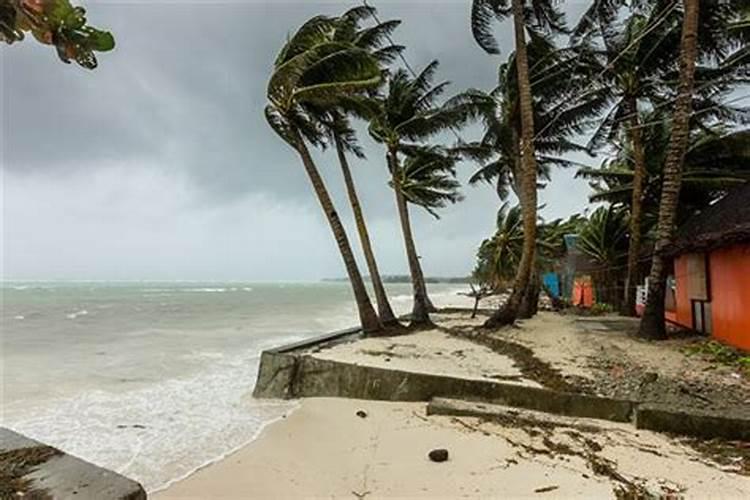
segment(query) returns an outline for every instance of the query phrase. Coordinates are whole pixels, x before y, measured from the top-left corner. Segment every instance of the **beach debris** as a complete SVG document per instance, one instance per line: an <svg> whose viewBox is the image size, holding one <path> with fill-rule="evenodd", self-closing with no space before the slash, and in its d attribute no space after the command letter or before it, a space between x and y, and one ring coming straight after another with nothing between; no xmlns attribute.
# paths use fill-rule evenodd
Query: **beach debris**
<svg viewBox="0 0 750 500"><path fill-rule="evenodd" d="M366 491L362 493L355 491L350 492L356 497L361 500L371 493L370 491Z"/></svg>
<svg viewBox="0 0 750 500"><path fill-rule="evenodd" d="M360 417L361 418L366 418L368 415L366 411L360 409L356 412L356 416Z"/></svg>
<svg viewBox="0 0 750 500"><path fill-rule="evenodd" d="M429 452L428 456L431 461L436 462L443 462L448 460L449 454L448 450L440 448L441 449L434 449Z"/></svg>
<svg viewBox="0 0 750 500"><path fill-rule="evenodd" d="M535 493L544 493L552 491L559 489L559 486L555 485L551 485L549 486L541 487L534 490Z"/></svg>

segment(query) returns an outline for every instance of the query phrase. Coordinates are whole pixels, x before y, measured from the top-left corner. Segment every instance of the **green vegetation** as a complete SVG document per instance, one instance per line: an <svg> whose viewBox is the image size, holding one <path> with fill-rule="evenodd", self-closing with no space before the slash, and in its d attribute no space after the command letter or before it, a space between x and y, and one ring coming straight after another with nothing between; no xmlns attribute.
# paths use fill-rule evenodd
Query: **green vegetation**
<svg viewBox="0 0 750 500"><path fill-rule="evenodd" d="M55 46L59 57L65 64L75 60L83 68L94 69L98 65L94 52L102 52L111 51L116 44L111 33L88 26L84 8L72 6L68 0L3 0L0 4L0 41L10 44L23 40L26 33L31 33L34 38L41 43Z"/></svg>
<svg viewBox="0 0 750 500"><path fill-rule="evenodd" d="M455 174L459 161L471 161L479 166L469 183L491 183L502 202L495 233L481 243L472 279L482 290L512 289L508 299L485 324L494 328L534 314L544 272L554 270L565 253L564 235L578 234L578 248L589 260L599 302L633 315L635 284L642 280L642 251L654 246L649 293L661 300L666 270L659 250L669 243L677 220L707 206L733 186L750 179L748 133L734 126L748 121L747 109L733 105L732 92L749 81L748 6L740 1L702 1L699 14L697 0L674 2L594 2L574 27L568 28L557 3L544 0L473 0L469 24L478 46L489 54L500 52L493 35L496 22L512 21L516 44L498 71L498 85L491 90L469 89L441 102L448 82L434 83L439 62L433 61L417 73L409 67L390 68L405 48L391 40L400 20L379 21L373 7L356 7L337 17L317 16L301 26L281 50L269 82L267 116L270 126L298 153L332 229L344 261L366 331L379 331L383 324L395 323L380 275L346 156L363 157L352 120L365 120L371 137L383 146L389 186L394 192L414 296L413 324L429 324L430 302L410 216L410 206L422 207L437 218L439 209L462 200ZM378 315L372 307L348 239L307 147L335 148L378 304ZM546 222L538 218L537 191L550 181L552 168L574 167L595 189L590 201L605 203L588 215ZM654 325L655 305L651 299L640 333L653 339L663 335L663 326ZM609 158L598 168L571 160L570 153L603 154ZM471 122L482 125L480 139L464 142L457 131ZM454 145L435 142L452 131L458 139ZM511 208L507 200L513 194L520 204Z"/></svg>
<svg viewBox="0 0 750 500"><path fill-rule="evenodd" d="M742 373L745 377L750 377L750 353L731 347L714 340L704 340L687 345L683 350L687 355L698 355L710 362L716 363L733 367Z"/></svg>

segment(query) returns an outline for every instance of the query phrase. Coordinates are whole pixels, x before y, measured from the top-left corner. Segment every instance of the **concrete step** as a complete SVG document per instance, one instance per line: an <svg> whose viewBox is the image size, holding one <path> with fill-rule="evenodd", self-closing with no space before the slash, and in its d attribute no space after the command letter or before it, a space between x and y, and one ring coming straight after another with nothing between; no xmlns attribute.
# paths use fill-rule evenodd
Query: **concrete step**
<svg viewBox="0 0 750 500"><path fill-rule="evenodd" d="M140 484L121 475L95 465L5 428L0 428L0 498L37 498L91 500L144 500L148 497Z"/></svg>

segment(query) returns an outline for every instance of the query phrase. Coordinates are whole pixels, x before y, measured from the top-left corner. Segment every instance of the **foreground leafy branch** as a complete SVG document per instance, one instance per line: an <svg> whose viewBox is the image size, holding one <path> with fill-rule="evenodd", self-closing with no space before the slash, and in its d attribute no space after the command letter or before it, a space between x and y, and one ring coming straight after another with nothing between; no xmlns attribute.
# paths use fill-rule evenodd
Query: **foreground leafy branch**
<svg viewBox="0 0 750 500"><path fill-rule="evenodd" d="M0 0L0 41L10 44L24 40L27 33L31 33L34 38L41 43L55 46L59 57L65 63L76 62L84 68L93 69L97 67L97 59L94 52L106 52L112 50L115 45L114 37L110 32L97 29L87 25L85 8L72 6L68 0Z"/></svg>

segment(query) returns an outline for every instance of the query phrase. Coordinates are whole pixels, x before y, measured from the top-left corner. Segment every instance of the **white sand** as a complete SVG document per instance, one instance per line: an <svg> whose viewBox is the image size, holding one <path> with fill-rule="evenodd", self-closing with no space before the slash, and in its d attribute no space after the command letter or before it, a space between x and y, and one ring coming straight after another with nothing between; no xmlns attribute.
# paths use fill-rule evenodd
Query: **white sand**
<svg viewBox="0 0 750 500"><path fill-rule="evenodd" d="M377 338L367 338L348 343L340 344L312 353L315 357L360 365L472 379L500 381L540 387L538 383L523 377L511 358L494 352L488 348L463 338L453 336L438 329L431 329L404 336ZM468 315L452 315L441 317L435 314L435 319L441 328L456 326L457 320L464 327L467 323Z"/></svg>
<svg viewBox="0 0 750 500"><path fill-rule="evenodd" d="M419 403L393 403L337 399L304 399L301 407L287 418L268 427L257 440L219 463L207 467L152 497L158 499L256 498L455 498L459 497L534 498L611 498L616 482L609 478L595 475L582 457L564 454L550 455L532 450L546 450L550 441L580 447L581 439L571 439L571 429L560 428L532 435L520 428L510 428L474 419L424 415L425 404ZM690 498L747 498L750 493L750 479L710 466L694 452L658 434L636 430L627 425L593 421L601 429L584 435L604 447L598 454L617 461L617 471L627 478L645 482L652 491L678 491ZM427 453L436 446L450 449L450 461L443 463L433 463L427 459ZM354 414L363 408L369 416L361 418ZM546 493L534 491L545 487L557 487Z"/></svg>

